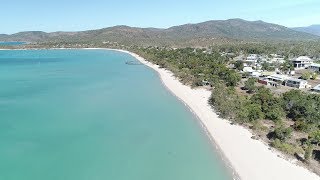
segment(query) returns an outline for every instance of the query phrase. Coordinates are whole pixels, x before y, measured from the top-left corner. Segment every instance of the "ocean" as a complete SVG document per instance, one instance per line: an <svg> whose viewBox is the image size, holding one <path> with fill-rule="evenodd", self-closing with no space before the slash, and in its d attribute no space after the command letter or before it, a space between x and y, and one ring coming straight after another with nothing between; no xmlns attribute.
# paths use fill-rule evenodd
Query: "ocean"
<svg viewBox="0 0 320 180"><path fill-rule="evenodd" d="M113 51L101 50L15 50L11 51L3 50L0 55L0 180L127 180L227 180L232 179L230 174L217 151L196 118L183 103L176 98L163 86L156 72L143 65L127 65L126 61L136 61L133 57L127 54Z"/></svg>
<svg viewBox="0 0 320 180"><path fill-rule="evenodd" d="M26 42L4 42L0 41L0 46L14 46L26 44Z"/></svg>

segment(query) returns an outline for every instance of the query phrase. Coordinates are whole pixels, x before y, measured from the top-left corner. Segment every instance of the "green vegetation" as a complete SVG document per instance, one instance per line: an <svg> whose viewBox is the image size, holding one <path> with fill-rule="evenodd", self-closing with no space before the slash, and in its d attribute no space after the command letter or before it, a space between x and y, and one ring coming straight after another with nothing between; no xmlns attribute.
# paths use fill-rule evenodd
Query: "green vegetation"
<svg viewBox="0 0 320 180"><path fill-rule="evenodd" d="M251 93L256 92L254 91L258 88L255 86L255 84L257 81L257 79L255 78L249 78L245 83L244 89L245 87L246 91L247 89L249 93Z"/></svg>
<svg viewBox="0 0 320 180"><path fill-rule="evenodd" d="M299 153L303 152L302 148L298 147L295 145L288 143L281 142L279 139L274 140L271 144L271 146L287 154L293 155Z"/></svg>
<svg viewBox="0 0 320 180"><path fill-rule="evenodd" d="M207 47L216 44L233 44L231 43L243 44L243 42L254 42L253 45L259 42L278 42L287 43L292 41L299 43L302 41L314 41L319 40L319 36L312 35L307 33L295 31L285 27L260 21L247 21L240 19L229 19L231 20L219 21L211 21L195 24L189 24L172 27L167 29L145 28L140 28L125 26L118 26L94 30L75 32L58 32L48 33L37 31L23 32L10 35L0 35L0 41L19 41L47 43L61 43L65 44L76 43L98 44L103 45L102 43L111 44L136 45L144 47L151 46L190 47ZM253 49L253 48L247 53L259 53L260 47ZM298 49L289 49L293 51L301 50L297 48ZM275 47L281 47L279 44Z"/></svg>
<svg viewBox="0 0 320 180"><path fill-rule="evenodd" d="M242 71L244 68L244 63L241 61L236 61L234 65L237 70Z"/></svg>
<svg viewBox="0 0 320 180"><path fill-rule="evenodd" d="M316 80L318 78L318 74L316 73L312 73L311 78L312 80Z"/></svg>
<svg viewBox="0 0 320 180"><path fill-rule="evenodd" d="M287 128L285 128L282 124L281 126L277 128L271 133L270 133L271 138L280 140L282 142L286 142L287 140L287 139L291 138L291 137L293 130L293 129L289 127Z"/></svg>
<svg viewBox="0 0 320 180"><path fill-rule="evenodd" d="M301 78L305 80L309 80L311 77L311 73L307 72L303 74L302 74Z"/></svg>
<svg viewBox="0 0 320 180"><path fill-rule="evenodd" d="M245 81L243 85L239 84L241 79L238 71L228 68L230 64L234 64L235 69L241 70L244 65L240 62L234 62L227 56L221 56L221 52L229 49L223 49L212 48L209 53L206 49L199 49L187 48L181 49L159 48L135 48L134 51L161 67L171 70L183 83L195 86L202 86L203 82L209 83L212 87L212 95L210 99L210 103L221 117L229 119L235 123L242 124L250 128L258 133L260 137L267 140L271 146L291 155L300 154L304 155L303 159L307 162L312 159L312 149L304 143L299 143L307 136L307 141L319 148L320 114L320 95L307 93L297 90L292 90L280 95L276 95L269 89L263 86L256 86L256 79L250 78ZM282 67L284 71L289 71L293 68L292 64L288 61ZM251 52L261 52L258 47L254 47ZM242 93L240 85L247 91Z"/></svg>
<svg viewBox="0 0 320 180"><path fill-rule="evenodd" d="M260 65L262 65L262 69L261 67L262 70L270 71L274 71L275 70L275 66L273 64L266 62L264 62Z"/></svg>
<svg viewBox="0 0 320 180"><path fill-rule="evenodd" d="M309 163L312 157L312 153L314 148L312 144L309 143L306 148L305 151L304 158L307 163Z"/></svg>
<svg viewBox="0 0 320 180"><path fill-rule="evenodd" d="M318 130L313 132L312 132L309 137L309 138L311 142L317 144L315 145L320 145L320 130Z"/></svg>

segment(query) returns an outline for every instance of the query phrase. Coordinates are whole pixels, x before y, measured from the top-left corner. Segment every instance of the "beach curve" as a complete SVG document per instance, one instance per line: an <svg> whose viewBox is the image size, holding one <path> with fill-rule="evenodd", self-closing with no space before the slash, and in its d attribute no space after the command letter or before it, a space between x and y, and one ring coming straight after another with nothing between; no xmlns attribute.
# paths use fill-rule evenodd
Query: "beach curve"
<svg viewBox="0 0 320 180"><path fill-rule="evenodd" d="M193 89L190 87L182 84L173 74L173 73L154 64L146 60L142 57L132 52L116 49L107 49L129 54L145 65L151 68L157 72L164 85L178 98L186 104L198 117L202 124L218 147L222 152L224 156L236 172L236 176L243 180L281 180L285 179L296 180L320 180L319 176L305 168L300 166L281 157L281 153L273 150L267 145L260 141L252 139L253 134L248 130L238 125L232 125L229 120L222 119L217 115L209 104L208 101L211 95L210 91L203 88Z"/></svg>

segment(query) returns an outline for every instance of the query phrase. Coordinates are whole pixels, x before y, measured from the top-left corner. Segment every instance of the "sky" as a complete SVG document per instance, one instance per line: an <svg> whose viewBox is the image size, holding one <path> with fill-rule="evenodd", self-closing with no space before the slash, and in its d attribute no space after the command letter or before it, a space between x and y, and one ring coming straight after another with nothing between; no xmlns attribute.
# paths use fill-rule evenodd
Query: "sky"
<svg viewBox="0 0 320 180"><path fill-rule="evenodd" d="M60 31L76 31L96 29L118 25L126 25L138 27L151 27L162 28L189 23L197 23L210 20L222 20L234 18L240 18L251 21L256 20L261 20L272 23L280 24L289 27L293 27L308 26L314 24L320 24L320 0L192 0L157 0L88 0L0 0L0 15L1 19L0 33L10 34L23 31L37 30L49 32Z"/></svg>

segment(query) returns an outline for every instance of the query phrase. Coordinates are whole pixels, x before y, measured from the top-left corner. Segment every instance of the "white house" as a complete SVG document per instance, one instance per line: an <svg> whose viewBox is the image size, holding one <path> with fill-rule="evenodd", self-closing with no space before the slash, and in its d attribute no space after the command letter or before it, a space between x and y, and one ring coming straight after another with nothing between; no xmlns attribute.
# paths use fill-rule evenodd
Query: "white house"
<svg viewBox="0 0 320 180"><path fill-rule="evenodd" d="M307 88L309 88L308 82L305 80L294 78L290 78L286 80L286 86L292 87L300 89Z"/></svg>
<svg viewBox="0 0 320 180"><path fill-rule="evenodd" d="M252 67L244 67L243 70L243 72L252 73L254 71Z"/></svg>
<svg viewBox="0 0 320 180"><path fill-rule="evenodd" d="M307 68L315 72L320 72L320 64L316 64L314 63L312 64Z"/></svg>
<svg viewBox="0 0 320 180"><path fill-rule="evenodd" d="M256 63L257 62L259 58L257 54L249 54L249 57L248 55L245 61L248 62Z"/></svg>
<svg viewBox="0 0 320 180"><path fill-rule="evenodd" d="M248 76L256 77L260 77L262 75L261 72L262 71L257 71L252 69L252 67L244 67L243 72L247 73L250 75Z"/></svg>
<svg viewBox="0 0 320 180"><path fill-rule="evenodd" d="M282 83L288 79L289 77L285 75L275 74L267 77L268 80L280 83Z"/></svg>
<svg viewBox="0 0 320 180"><path fill-rule="evenodd" d="M260 83L263 84L271 86L275 86L276 87L284 84L285 82L289 77L285 75L275 74L274 75L266 76L268 77L259 80Z"/></svg>
<svg viewBox="0 0 320 180"><path fill-rule="evenodd" d="M309 67L313 62L314 61L309 58L310 57L305 56L301 56L297 58L292 60L293 64L294 64L294 68L299 69L304 69Z"/></svg>

